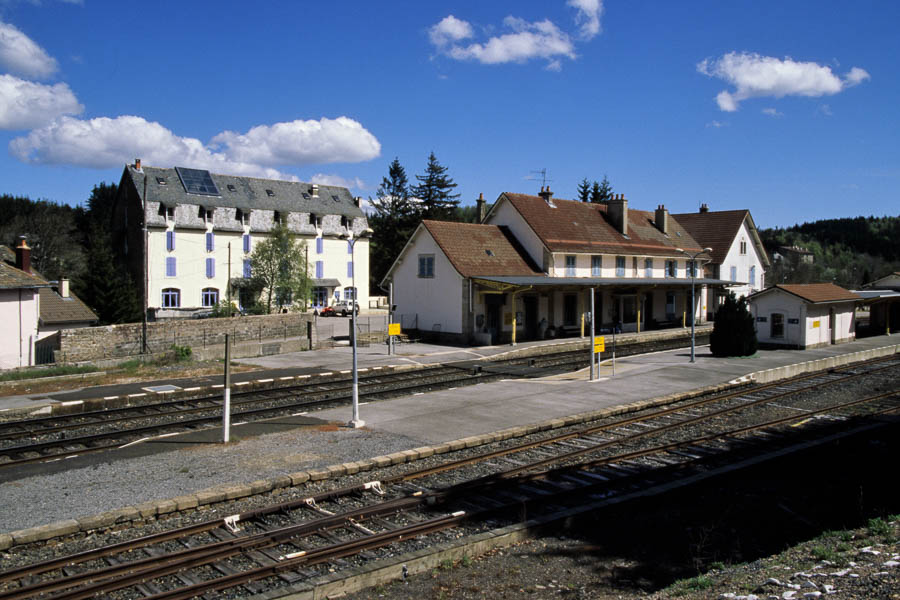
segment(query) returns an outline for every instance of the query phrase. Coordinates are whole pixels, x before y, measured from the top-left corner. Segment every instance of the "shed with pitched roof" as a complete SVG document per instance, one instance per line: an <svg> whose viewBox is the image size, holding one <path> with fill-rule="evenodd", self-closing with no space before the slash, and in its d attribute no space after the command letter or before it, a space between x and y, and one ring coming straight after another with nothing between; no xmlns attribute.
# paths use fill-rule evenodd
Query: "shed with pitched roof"
<svg viewBox="0 0 900 600"><path fill-rule="evenodd" d="M815 283L811 284L779 284L748 296L749 307L756 323L757 338L761 347L781 347L805 349L852 341L856 338L855 315L855 305L862 299L859 295L831 283Z"/></svg>

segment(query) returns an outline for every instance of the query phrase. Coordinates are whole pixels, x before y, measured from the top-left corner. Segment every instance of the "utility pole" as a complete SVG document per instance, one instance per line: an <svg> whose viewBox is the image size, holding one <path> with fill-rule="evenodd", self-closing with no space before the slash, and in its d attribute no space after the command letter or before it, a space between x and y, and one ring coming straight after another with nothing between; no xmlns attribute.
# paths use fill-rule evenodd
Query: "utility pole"
<svg viewBox="0 0 900 600"><path fill-rule="evenodd" d="M143 241L143 276L144 282L142 293L142 303L143 307L142 316L142 354L149 354L147 334L149 281L148 264L149 259L148 254L148 236L147 213L147 177L144 173L142 205L143 219L142 231Z"/></svg>
<svg viewBox="0 0 900 600"><path fill-rule="evenodd" d="M231 241L228 244L228 259L227 280L226 287L227 309L227 314L230 318L232 315L231 284Z"/></svg>

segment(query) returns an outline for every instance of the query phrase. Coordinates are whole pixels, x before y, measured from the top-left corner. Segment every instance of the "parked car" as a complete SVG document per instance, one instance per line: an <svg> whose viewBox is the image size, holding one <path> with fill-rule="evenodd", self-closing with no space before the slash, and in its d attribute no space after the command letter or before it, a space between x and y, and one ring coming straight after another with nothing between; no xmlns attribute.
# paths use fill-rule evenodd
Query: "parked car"
<svg viewBox="0 0 900 600"><path fill-rule="evenodd" d="M356 314L359 315L359 307L358 303L348 300L343 300L335 303L333 307L334 312L346 317L355 307Z"/></svg>
<svg viewBox="0 0 900 600"><path fill-rule="evenodd" d="M337 313L335 312L334 308L330 307L323 307L317 311L318 316L327 317L336 316Z"/></svg>

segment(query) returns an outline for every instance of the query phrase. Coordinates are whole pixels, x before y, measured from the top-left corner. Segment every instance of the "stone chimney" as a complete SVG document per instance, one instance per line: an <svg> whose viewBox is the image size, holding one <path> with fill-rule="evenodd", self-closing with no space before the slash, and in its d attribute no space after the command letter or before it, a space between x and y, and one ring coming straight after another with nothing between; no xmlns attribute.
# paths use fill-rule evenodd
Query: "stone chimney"
<svg viewBox="0 0 900 600"><path fill-rule="evenodd" d="M707 213L709 212L709 208L707 204L706 203L702 203L704 204L701 204L699 212L702 213Z"/></svg>
<svg viewBox="0 0 900 600"><path fill-rule="evenodd" d="M360 196L356 196L358 197L354 197L354 202L356 207L359 208L361 207L362 199Z"/></svg>
<svg viewBox="0 0 900 600"><path fill-rule="evenodd" d="M69 290L69 283L70 283L68 278L60 277L58 284L58 294L63 298L68 298L70 293Z"/></svg>
<svg viewBox="0 0 900 600"><path fill-rule="evenodd" d="M311 195L314 199L318 197L319 188L318 184L313 183L311 186Z"/></svg>
<svg viewBox="0 0 900 600"><path fill-rule="evenodd" d="M618 231L624 235L628 235L628 205L624 194L614 194L608 203L608 213L613 225Z"/></svg>
<svg viewBox="0 0 900 600"><path fill-rule="evenodd" d="M26 242L25 236L19 236L19 244L15 247L16 261L16 268L27 273L31 273L31 263L30 248Z"/></svg>
<svg viewBox="0 0 900 600"><path fill-rule="evenodd" d="M134 167L135 170L140 171L142 170L141 163L141 159L139 158L135 158Z"/></svg>
<svg viewBox="0 0 900 600"><path fill-rule="evenodd" d="M486 202L483 197L483 193L479 193L479 197L476 201L476 214L478 223L483 223L486 216Z"/></svg>
<svg viewBox="0 0 900 600"><path fill-rule="evenodd" d="M546 203L552 207L556 207L552 202L552 197L553 193L550 190L550 186L546 186L546 188L542 185L539 195Z"/></svg>
<svg viewBox="0 0 900 600"><path fill-rule="evenodd" d="M655 223L658 229L664 234L668 234L668 212L666 208L662 204L657 207L655 214Z"/></svg>

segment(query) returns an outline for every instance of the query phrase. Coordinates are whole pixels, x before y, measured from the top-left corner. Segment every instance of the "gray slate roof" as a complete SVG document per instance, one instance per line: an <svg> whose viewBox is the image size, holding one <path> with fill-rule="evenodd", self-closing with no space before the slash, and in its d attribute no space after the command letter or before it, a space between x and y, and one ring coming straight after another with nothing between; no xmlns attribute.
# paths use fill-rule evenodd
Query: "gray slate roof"
<svg viewBox="0 0 900 600"><path fill-rule="evenodd" d="M158 202L171 207L178 205L192 205L210 208L236 208L244 210L266 210L283 212L314 213L318 215L338 215L350 217L365 217L363 211L355 205L354 199L347 188L319 184L317 198L312 197L312 184L211 173L211 177L218 188L221 196L212 196L187 193L175 169L143 166L139 172L133 165L126 165L124 177L130 180L140 198L143 194L144 176L148 177L147 187L148 201ZM271 197L266 190L270 190L275 194ZM157 178L162 178L165 184L159 183ZM229 189L229 185L234 186L234 192Z"/></svg>

